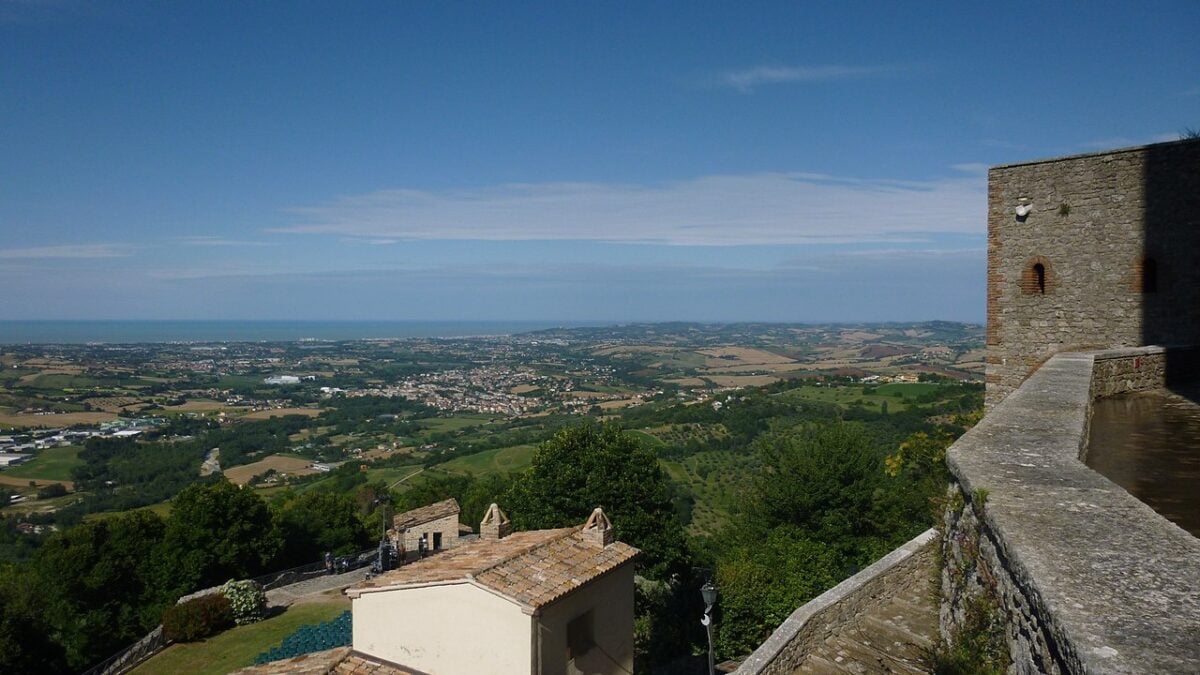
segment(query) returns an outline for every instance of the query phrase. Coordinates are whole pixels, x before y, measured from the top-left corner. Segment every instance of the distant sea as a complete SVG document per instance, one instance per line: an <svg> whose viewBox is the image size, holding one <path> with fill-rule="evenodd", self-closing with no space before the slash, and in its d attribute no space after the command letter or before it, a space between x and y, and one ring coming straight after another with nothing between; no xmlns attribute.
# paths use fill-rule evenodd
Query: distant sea
<svg viewBox="0 0 1200 675"><path fill-rule="evenodd" d="M504 335L558 327L565 328L608 325L604 322L503 321L240 321L234 320L144 321L1 320L0 325L0 344L57 343L98 343L235 342L374 339L387 338Z"/></svg>

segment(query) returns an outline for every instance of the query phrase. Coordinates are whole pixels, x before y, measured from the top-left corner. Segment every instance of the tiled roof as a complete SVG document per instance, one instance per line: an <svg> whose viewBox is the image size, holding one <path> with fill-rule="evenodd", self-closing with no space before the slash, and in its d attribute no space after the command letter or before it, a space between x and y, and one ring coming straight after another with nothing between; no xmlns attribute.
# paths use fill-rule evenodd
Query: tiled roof
<svg viewBox="0 0 1200 675"><path fill-rule="evenodd" d="M529 607L538 607L549 603L595 578L635 558L640 551L621 542L602 547L587 539L578 527L561 529L518 532L498 540L478 540L402 567L351 588L347 591L353 598L362 593L420 584L471 580Z"/></svg>
<svg viewBox="0 0 1200 675"><path fill-rule="evenodd" d="M287 659L250 667L236 671L231 675L414 675L409 670L380 661L353 651L349 646L330 650L306 654Z"/></svg>
<svg viewBox="0 0 1200 675"><path fill-rule="evenodd" d="M574 531L568 536L556 539L525 554L505 561L478 574L476 578L479 583L531 607L538 607L550 603L591 580L606 573L635 558L640 551L619 541L602 547L586 539L580 531Z"/></svg>
<svg viewBox="0 0 1200 675"><path fill-rule="evenodd" d="M449 516L457 516L460 512L460 506L453 497L439 502L398 514L393 519L393 526L398 530L418 525Z"/></svg>

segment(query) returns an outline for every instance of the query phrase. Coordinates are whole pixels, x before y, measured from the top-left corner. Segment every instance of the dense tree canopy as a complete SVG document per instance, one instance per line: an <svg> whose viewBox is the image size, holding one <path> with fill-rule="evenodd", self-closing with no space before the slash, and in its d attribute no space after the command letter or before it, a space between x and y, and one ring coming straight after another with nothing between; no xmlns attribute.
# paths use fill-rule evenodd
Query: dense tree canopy
<svg viewBox="0 0 1200 675"><path fill-rule="evenodd" d="M718 537L718 582L721 589L722 620L719 625L719 645L725 654L748 654L798 606L875 560L930 525L933 499L945 488L945 474L936 451L950 442L951 436L916 434L891 457L894 448L859 424L848 422L807 423L761 436L754 446L765 468L747 498L746 507Z"/></svg>
<svg viewBox="0 0 1200 675"><path fill-rule="evenodd" d="M611 424L587 423L560 431L536 450L529 470L517 476L504 503L517 529L551 528L582 524L594 508L602 507L613 523L617 538L643 551L643 572L652 577L665 578L685 564L685 542L671 499L667 479L653 454L641 446L635 438Z"/></svg>
<svg viewBox="0 0 1200 675"><path fill-rule="evenodd" d="M174 584L180 593L221 583L231 579L252 577L265 572L280 550L282 543L273 525L271 513L266 503L250 489L238 487L222 479L210 485L193 485L186 488L173 500L171 514L167 522L163 554L168 562Z"/></svg>
<svg viewBox="0 0 1200 675"><path fill-rule="evenodd" d="M358 514L358 506L350 495L319 491L311 491L284 503L275 516L282 543L283 558L289 563L299 564L320 559L326 551L339 555L361 551L370 545L371 538Z"/></svg>

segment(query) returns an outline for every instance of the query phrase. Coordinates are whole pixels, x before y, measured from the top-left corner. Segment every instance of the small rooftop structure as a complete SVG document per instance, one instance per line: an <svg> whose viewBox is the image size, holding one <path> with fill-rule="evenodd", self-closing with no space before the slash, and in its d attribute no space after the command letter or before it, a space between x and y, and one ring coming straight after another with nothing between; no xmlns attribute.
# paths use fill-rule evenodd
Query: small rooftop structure
<svg viewBox="0 0 1200 675"><path fill-rule="evenodd" d="M442 501L398 514L393 517L392 528L389 535L398 550L408 552L419 551L424 540L423 549L430 552L453 548L459 545L459 535L462 530L458 521L461 507L453 497Z"/></svg>

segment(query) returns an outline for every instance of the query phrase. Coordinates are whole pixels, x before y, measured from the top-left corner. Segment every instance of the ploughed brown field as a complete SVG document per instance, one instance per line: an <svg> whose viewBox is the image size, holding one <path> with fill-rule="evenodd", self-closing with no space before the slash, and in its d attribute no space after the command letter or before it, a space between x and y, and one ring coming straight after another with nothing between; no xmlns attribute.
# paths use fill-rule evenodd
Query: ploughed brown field
<svg viewBox="0 0 1200 675"><path fill-rule="evenodd" d="M286 473L292 475L308 475L317 472L310 467L312 462L305 459L278 455L274 455L250 464L234 467L223 471L224 475L233 483L239 485L245 485L255 476L263 474L272 469L279 473Z"/></svg>

